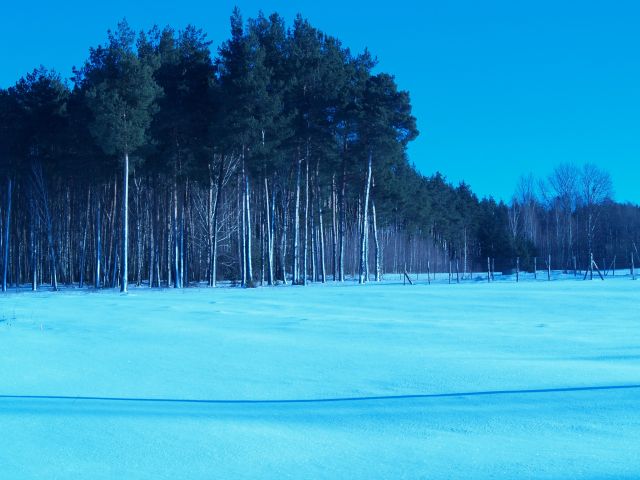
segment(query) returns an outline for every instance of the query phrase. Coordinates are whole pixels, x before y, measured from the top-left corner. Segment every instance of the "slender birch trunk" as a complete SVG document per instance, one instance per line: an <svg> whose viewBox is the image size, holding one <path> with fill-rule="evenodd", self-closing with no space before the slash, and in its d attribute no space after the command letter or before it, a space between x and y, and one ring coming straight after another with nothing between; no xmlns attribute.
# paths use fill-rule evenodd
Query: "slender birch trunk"
<svg viewBox="0 0 640 480"><path fill-rule="evenodd" d="M219 208L222 197L222 189L224 181L225 158L223 154L220 159L220 163L215 203L213 209L213 218L212 222L213 226L212 228L213 232L212 241L212 256L211 279L211 286L215 287L217 280L217 254L218 232L218 226Z"/></svg>
<svg viewBox="0 0 640 480"><path fill-rule="evenodd" d="M7 283L8 273L9 257L10 235L11 210L13 187L13 180L9 177L7 178L6 205L6 212L4 230L4 251L3 272L2 291L7 292Z"/></svg>
<svg viewBox="0 0 640 480"><path fill-rule="evenodd" d="M336 188L335 173L332 177L331 203L332 211L332 261L333 281L336 281L338 277L337 271L338 261L338 239L337 216L337 193Z"/></svg>
<svg viewBox="0 0 640 480"><path fill-rule="evenodd" d="M267 177L265 175L264 182L265 208L265 212L267 243L267 279L268 285L273 285L274 281L273 262L273 238L272 225L273 221L272 216L272 210L270 204L268 181ZM271 205L273 205L272 201Z"/></svg>
<svg viewBox="0 0 640 480"><path fill-rule="evenodd" d="M213 259L213 205L214 199L213 198L214 181L211 162L209 162L209 182L207 200L207 241L208 245L207 252L207 280L208 286L212 287L213 285L212 273Z"/></svg>
<svg viewBox="0 0 640 480"><path fill-rule="evenodd" d="M37 215L37 211L33 191L30 197L30 240L31 262L31 288L33 292L37 291L38 279L38 264L36 232L36 228L39 218Z"/></svg>
<svg viewBox="0 0 640 480"><path fill-rule="evenodd" d="M300 213L300 197L301 167L302 159L298 157L297 164L296 185L295 202L294 225L293 257L293 278L292 282L294 285L299 283L299 254L300 220L299 221Z"/></svg>
<svg viewBox="0 0 640 480"><path fill-rule="evenodd" d="M239 272L241 280L241 284L243 287L245 283L244 240L244 195L242 192L242 172L238 172L237 177L237 184L236 188L237 194L237 202L236 215L238 224L237 227L237 249Z"/></svg>
<svg viewBox="0 0 640 480"><path fill-rule="evenodd" d="M282 225L281 248L281 252L280 256L282 275L282 280L284 285L287 285L287 275L286 270L287 262L286 264L287 244L288 221L289 215L288 216L289 204L289 195L287 191L283 188L282 195Z"/></svg>
<svg viewBox="0 0 640 480"><path fill-rule="evenodd" d="M101 285L101 262L102 250L101 227L101 201L99 192L96 196L96 217L95 232L96 242L95 261L94 284L94 288L99 289Z"/></svg>
<svg viewBox="0 0 640 480"><path fill-rule="evenodd" d="M319 176L319 165L317 161L316 166L316 193L318 209L319 238L318 240L320 257L320 278L322 283L326 283L325 255L325 240L324 236L323 213L322 202L320 193Z"/></svg>
<svg viewBox="0 0 640 480"><path fill-rule="evenodd" d="M43 205L45 217L45 221L47 230L47 237L49 256L50 263L51 283L52 288L55 292L58 290L57 267L57 261L54 242L52 220L48 196L44 184L41 185L43 197Z"/></svg>
<svg viewBox="0 0 640 480"><path fill-rule="evenodd" d="M140 286L142 282L143 248L142 229L142 217L140 197L141 182L140 178L136 178L134 174L134 182L136 193L135 204L136 202L136 263L135 261L136 269L136 286Z"/></svg>
<svg viewBox="0 0 640 480"><path fill-rule="evenodd" d="M343 166L342 183L340 197L340 209L339 232L339 237L338 258L339 262L338 273L338 279L340 282L344 282L345 244L346 216L346 162L343 158Z"/></svg>
<svg viewBox="0 0 640 480"><path fill-rule="evenodd" d="M125 153L124 160L122 204L122 230L121 277L121 283L120 290L122 293L126 293L128 289L128 196L129 174L129 158L128 153Z"/></svg>
<svg viewBox="0 0 640 480"><path fill-rule="evenodd" d="M181 288L180 265L180 248L179 250L180 242L178 220L178 197L177 192L178 188L177 181L177 177L174 178L173 199L173 262L174 284L174 288Z"/></svg>
<svg viewBox="0 0 640 480"><path fill-rule="evenodd" d="M148 277L148 284L149 288L153 288L154 284L155 258L156 251L155 250L155 241L157 225L154 225L155 212L157 211L157 199L152 197L151 189L148 190L148 199L149 205L154 205L148 210L147 217L149 229L149 254Z"/></svg>
<svg viewBox="0 0 640 480"><path fill-rule="evenodd" d="M360 254L360 272L359 283L362 284L366 282L367 268L366 264L368 260L367 250L368 236L368 209L372 172L372 152L369 153L368 163L364 193L364 203L362 215L361 243Z"/></svg>
<svg viewBox="0 0 640 480"><path fill-rule="evenodd" d="M305 175L305 199L304 222L304 236L303 257L302 280L302 284L305 285L307 284L308 263L308 245L309 241L308 237L309 231L308 232L309 226L309 167L308 152L305 161L306 166Z"/></svg>
<svg viewBox="0 0 640 480"><path fill-rule="evenodd" d="M377 221L375 202L373 198L371 199L372 213L373 229L375 248L375 281L380 283L381 279L381 251L380 244L378 236Z"/></svg>
<svg viewBox="0 0 640 480"><path fill-rule="evenodd" d="M246 283L251 285L253 281L252 268L252 241L250 209L250 191L249 178L245 174L245 198L246 226L246 274Z"/></svg>
<svg viewBox="0 0 640 480"><path fill-rule="evenodd" d="M185 275L186 271L185 264L185 240L184 242L185 234L185 206L187 193L188 184L185 184L185 194L182 200L180 210L179 245L180 243L179 252L179 258L180 288L184 288L185 284Z"/></svg>
<svg viewBox="0 0 640 480"><path fill-rule="evenodd" d="M87 205L85 219L85 225L83 233L83 237L81 251L81 255L79 269L79 288L83 288L84 284L85 270L86 259L87 239L89 225L90 213L91 195L91 191L89 188L87 196Z"/></svg>

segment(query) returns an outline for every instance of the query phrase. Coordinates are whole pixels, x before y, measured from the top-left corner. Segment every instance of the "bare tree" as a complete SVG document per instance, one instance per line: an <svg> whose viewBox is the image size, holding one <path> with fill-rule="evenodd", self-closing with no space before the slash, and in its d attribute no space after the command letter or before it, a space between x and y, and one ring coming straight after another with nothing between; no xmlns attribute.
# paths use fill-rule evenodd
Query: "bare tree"
<svg viewBox="0 0 640 480"><path fill-rule="evenodd" d="M536 213L537 207L536 184L534 174L529 174L520 177L517 186L515 195L521 208L521 215L523 227L523 232L526 238L535 242L537 229L537 220Z"/></svg>
<svg viewBox="0 0 640 480"><path fill-rule="evenodd" d="M592 253L593 241L593 237L600 214L600 206L607 200L613 196L613 190L611 178L609 173L593 164L588 163L583 166L579 180L580 197L586 211L587 219L587 241L589 253Z"/></svg>
<svg viewBox="0 0 640 480"><path fill-rule="evenodd" d="M574 254L574 239L573 216L577 206L578 198L578 185L580 177L580 170L574 165L567 162L556 167L548 177L547 182L550 193L553 197L550 203L551 208L555 211L556 235L558 246L558 251L562 253L564 263L570 262Z"/></svg>

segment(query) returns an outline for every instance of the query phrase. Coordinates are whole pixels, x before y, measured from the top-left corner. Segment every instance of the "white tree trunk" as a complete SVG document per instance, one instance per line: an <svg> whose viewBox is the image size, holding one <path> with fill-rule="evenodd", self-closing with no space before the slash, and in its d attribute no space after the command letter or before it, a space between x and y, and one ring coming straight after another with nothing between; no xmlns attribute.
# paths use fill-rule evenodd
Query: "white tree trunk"
<svg viewBox="0 0 640 480"><path fill-rule="evenodd" d="M324 237L323 216L323 212L320 191L318 169L318 164L316 168L317 200L318 206L319 239L320 257L320 268L321 282L324 283L326 282L325 255L325 241Z"/></svg>
<svg viewBox="0 0 640 480"><path fill-rule="evenodd" d="M129 160L128 153L125 153L124 159L123 178L122 209L122 247L121 260L122 264L121 271L121 286L120 291L126 293L128 289L128 210L128 194L129 172Z"/></svg>
<svg viewBox="0 0 640 480"><path fill-rule="evenodd" d="M4 228L4 253L3 272L2 291L6 292L7 290L8 268L9 258L10 230L11 210L12 197L13 183L10 177L7 180L6 216Z"/></svg>
<svg viewBox="0 0 640 480"><path fill-rule="evenodd" d="M179 253L179 244L178 221L178 213L177 178L174 182L173 197L173 235L174 239L173 252L174 288L180 288L181 286L180 282Z"/></svg>
<svg viewBox="0 0 640 480"><path fill-rule="evenodd" d="M299 281L299 248L300 226L299 215L300 217L300 197L301 165L302 161L300 157L297 162L296 190L295 197L294 229L293 259L293 285L297 284Z"/></svg>
<svg viewBox="0 0 640 480"><path fill-rule="evenodd" d="M307 285L308 259L309 229L309 166L308 155L305 162L306 167L305 174L305 198L304 221L304 235L303 258L302 279L302 284Z"/></svg>
<svg viewBox="0 0 640 480"><path fill-rule="evenodd" d="M381 279L381 253L380 244L378 236L376 211L375 204L374 200L372 198L372 211L373 229L375 248L375 281L380 283Z"/></svg>
<svg viewBox="0 0 640 480"><path fill-rule="evenodd" d="M364 195L364 203L362 215L361 243L360 254L360 272L359 283L362 284L366 282L367 267L366 264L368 260L367 250L368 238L368 209L372 171L372 155L370 151L369 155Z"/></svg>
<svg viewBox="0 0 640 480"><path fill-rule="evenodd" d="M250 189L248 176L245 176L245 196L246 228L246 281L249 285L253 280L252 269L252 248L250 208Z"/></svg>
<svg viewBox="0 0 640 480"><path fill-rule="evenodd" d="M266 177L264 179L265 205L266 228L267 242L267 265L268 275L267 279L268 285L273 285L274 278L273 277L273 242L272 221L269 194L268 181Z"/></svg>
<svg viewBox="0 0 640 480"><path fill-rule="evenodd" d="M95 231L96 239L95 272L94 285L96 289L100 289L101 279L101 258L102 252L101 229L101 206L100 195L99 192L96 196L96 233Z"/></svg>

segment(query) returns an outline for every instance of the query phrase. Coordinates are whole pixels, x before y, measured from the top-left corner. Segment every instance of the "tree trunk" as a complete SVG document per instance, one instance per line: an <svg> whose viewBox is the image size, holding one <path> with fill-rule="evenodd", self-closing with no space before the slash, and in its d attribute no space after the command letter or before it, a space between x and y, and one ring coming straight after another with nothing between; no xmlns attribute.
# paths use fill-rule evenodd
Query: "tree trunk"
<svg viewBox="0 0 640 480"><path fill-rule="evenodd" d="M245 260L244 248L245 244L244 239L245 230L244 221L244 201L242 172L238 172L237 177L237 184L236 188L237 194L237 200L236 215L238 224L237 227L237 250L239 271L241 282L241 286L245 284Z"/></svg>
<svg viewBox="0 0 640 480"><path fill-rule="evenodd" d="M299 283L299 248L300 226L299 215L300 217L300 210L301 168L302 159L300 157L297 162L296 186L295 201L294 226L293 258L293 278L292 282L294 285Z"/></svg>
<svg viewBox="0 0 640 480"><path fill-rule="evenodd" d="M337 216L337 194L336 190L335 173L332 177L332 190L331 194L332 218L332 261L333 281L336 281L338 278L337 268L338 264L338 239Z"/></svg>
<svg viewBox="0 0 640 480"><path fill-rule="evenodd" d="M47 228L47 237L49 256L50 262L51 284L53 290L58 291L57 268L57 261L54 242L52 220L48 197L48 196L43 189L43 197L46 228ZM41 188L45 188L44 183Z"/></svg>
<svg viewBox="0 0 640 480"><path fill-rule="evenodd" d="M179 260L180 288L184 288L185 282L185 244L184 240L185 234L185 214L186 192L189 184L185 184L185 194L182 200L180 210L179 240L179 253L180 251Z"/></svg>
<svg viewBox="0 0 640 480"><path fill-rule="evenodd" d="M82 247L81 252L81 256L79 268L79 288L83 288L84 283L86 256L87 239L89 224L90 213L91 193L89 188L87 198L87 206L85 220L85 225L83 233Z"/></svg>
<svg viewBox="0 0 640 480"><path fill-rule="evenodd" d="M309 227L309 167L308 152L305 161L306 168L305 173L305 199L304 222L304 236L303 257L302 280L303 285L307 284L308 261Z"/></svg>
<svg viewBox="0 0 640 480"><path fill-rule="evenodd" d="M122 239L121 268L121 280L120 291L125 294L128 290L128 195L129 173L129 160L128 153L125 153L124 160L123 176L122 211Z"/></svg>
<svg viewBox="0 0 640 480"><path fill-rule="evenodd" d="M95 260L94 283L95 288L99 290L101 283L101 260L102 252L101 229L101 201L99 193L96 196L96 220L95 229L96 243Z"/></svg>
<svg viewBox="0 0 640 480"><path fill-rule="evenodd" d="M246 283L251 286L253 282L252 267L252 241L250 209L250 193L249 178L245 174L245 201L246 223L246 247L245 251L246 255Z"/></svg>
<svg viewBox="0 0 640 480"><path fill-rule="evenodd" d="M468 241L467 236L468 234L466 226L464 229L464 257L463 274L463 278L464 280L467 276L468 262Z"/></svg>
<svg viewBox="0 0 640 480"><path fill-rule="evenodd" d="M338 263L339 261L338 274L338 280L343 283L344 279L344 265L345 241L346 219L346 159L343 158L343 166L342 183L340 197L340 209L339 232Z"/></svg>
<svg viewBox="0 0 640 480"><path fill-rule="evenodd" d="M213 209L212 229L213 233L212 240L212 247L211 286L215 287L217 280L217 264L218 222L218 214L222 196L222 190L224 179L224 155L221 155L220 164L217 182L216 200Z"/></svg>
<svg viewBox="0 0 640 480"><path fill-rule="evenodd" d="M267 242L267 272L268 270L267 279L268 285L273 285L274 281L273 262L273 235L272 226L273 222L272 215L272 208L273 202L270 203L268 183L268 180L265 175L264 182L265 206L265 213Z"/></svg>
<svg viewBox="0 0 640 480"><path fill-rule="evenodd" d="M321 282L324 283L326 282L325 256L325 248L323 218L323 211L321 198L320 191L319 166L317 162L316 167L316 193L318 208L319 239L318 240L320 255L320 274Z"/></svg>
<svg viewBox="0 0 640 480"><path fill-rule="evenodd" d="M143 262L142 253L143 249L142 228L141 224L142 220L142 216L140 203L140 190L141 188L140 179L134 176L134 182L136 189L136 244L136 285L140 287L142 280L142 268Z"/></svg>
<svg viewBox="0 0 640 480"><path fill-rule="evenodd" d="M10 176L7 180L6 215L4 229L4 251L3 272L2 291L7 292L7 283L8 271L9 257L10 235L11 208L12 198L13 182Z"/></svg>
<svg viewBox="0 0 640 480"><path fill-rule="evenodd" d="M31 277L32 291L37 291L38 279L38 263L36 231L37 225L39 218L37 214L36 203L33 193L30 196L30 208L31 212L30 219L30 240L31 262Z"/></svg>
<svg viewBox="0 0 640 480"><path fill-rule="evenodd" d="M367 249L369 224L368 223L368 208L370 192L372 171L372 152L369 153L368 163L364 193L364 203L362 215L361 243L360 254L360 272L359 283L362 284L369 280L366 278L367 272L367 268L368 254Z"/></svg>
<svg viewBox="0 0 640 480"><path fill-rule="evenodd" d="M375 249L375 281L380 283L381 279L381 251L380 244L378 236L377 221L375 202L372 197L371 201L372 205L372 212L373 230Z"/></svg>
<svg viewBox="0 0 640 480"><path fill-rule="evenodd" d="M179 243L178 220L178 197L177 193L178 187L177 182L177 178L174 179L173 198L173 238L174 242L173 247L173 262L174 284L174 288L181 288L180 278L179 251Z"/></svg>
<svg viewBox="0 0 640 480"><path fill-rule="evenodd" d="M151 198L153 194L151 188L148 191L148 201L150 207L147 214L149 230L149 248L148 281L149 288L153 288L154 284L155 259L156 249L155 251L156 231L157 225L154 225L154 220L156 216L157 208L157 200L154 195L153 199Z"/></svg>

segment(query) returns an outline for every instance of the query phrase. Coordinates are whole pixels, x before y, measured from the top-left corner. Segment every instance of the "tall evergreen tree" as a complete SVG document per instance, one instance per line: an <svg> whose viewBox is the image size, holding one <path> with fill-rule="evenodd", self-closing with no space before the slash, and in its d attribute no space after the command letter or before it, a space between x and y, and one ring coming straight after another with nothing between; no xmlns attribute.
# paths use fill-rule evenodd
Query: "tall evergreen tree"
<svg viewBox="0 0 640 480"><path fill-rule="evenodd" d="M10 257L10 231L12 211L13 192L15 183L15 178L20 169L21 151L24 145L24 117L19 106L15 89L6 90L0 89L0 170L3 174L5 187L4 210L2 237L3 250L2 255L2 291L6 293L7 289Z"/></svg>
<svg viewBox="0 0 640 480"><path fill-rule="evenodd" d="M90 58L82 70L83 81L88 83L87 93L88 103L93 115L91 130L97 143L106 154L120 158L122 162L122 195L121 282L120 290L126 293L128 284L128 202L130 155L136 152L147 140L149 127L156 109L156 102L162 91L154 80L152 66L140 59L135 50L135 34L126 21L122 21L115 32L109 32L107 45L91 49Z"/></svg>
<svg viewBox="0 0 640 480"><path fill-rule="evenodd" d="M49 71L41 67L19 80L15 87L16 97L23 114L23 147L22 158L27 162L30 176L29 188L31 199L31 217L38 216L45 228L50 266L51 286L55 291L58 287L57 273L58 269L56 246L54 240L54 221L51 209L50 188L46 179L58 176L67 176L70 172L66 149L68 126L67 106L69 91L57 73ZM31 233L31 249L35 251L34 232Z"/></svg>
<svg viewBox="0 0 640 480"><path fill-rule="evenodd" d="M408 92L398 91L394 78L386 74L378 74L369 78L362 93L362 98L359 109L358 128L359 152L366 166L364 175L363 206L360 251L360 284L366 281L366 267L368 255L367 251L369 230L369 205L374 157L376 161L376 169L382 172L390 168L400 160L404 160L404 152L408 143L416 137L418 133L415 119L412 115Z"/></svg>

